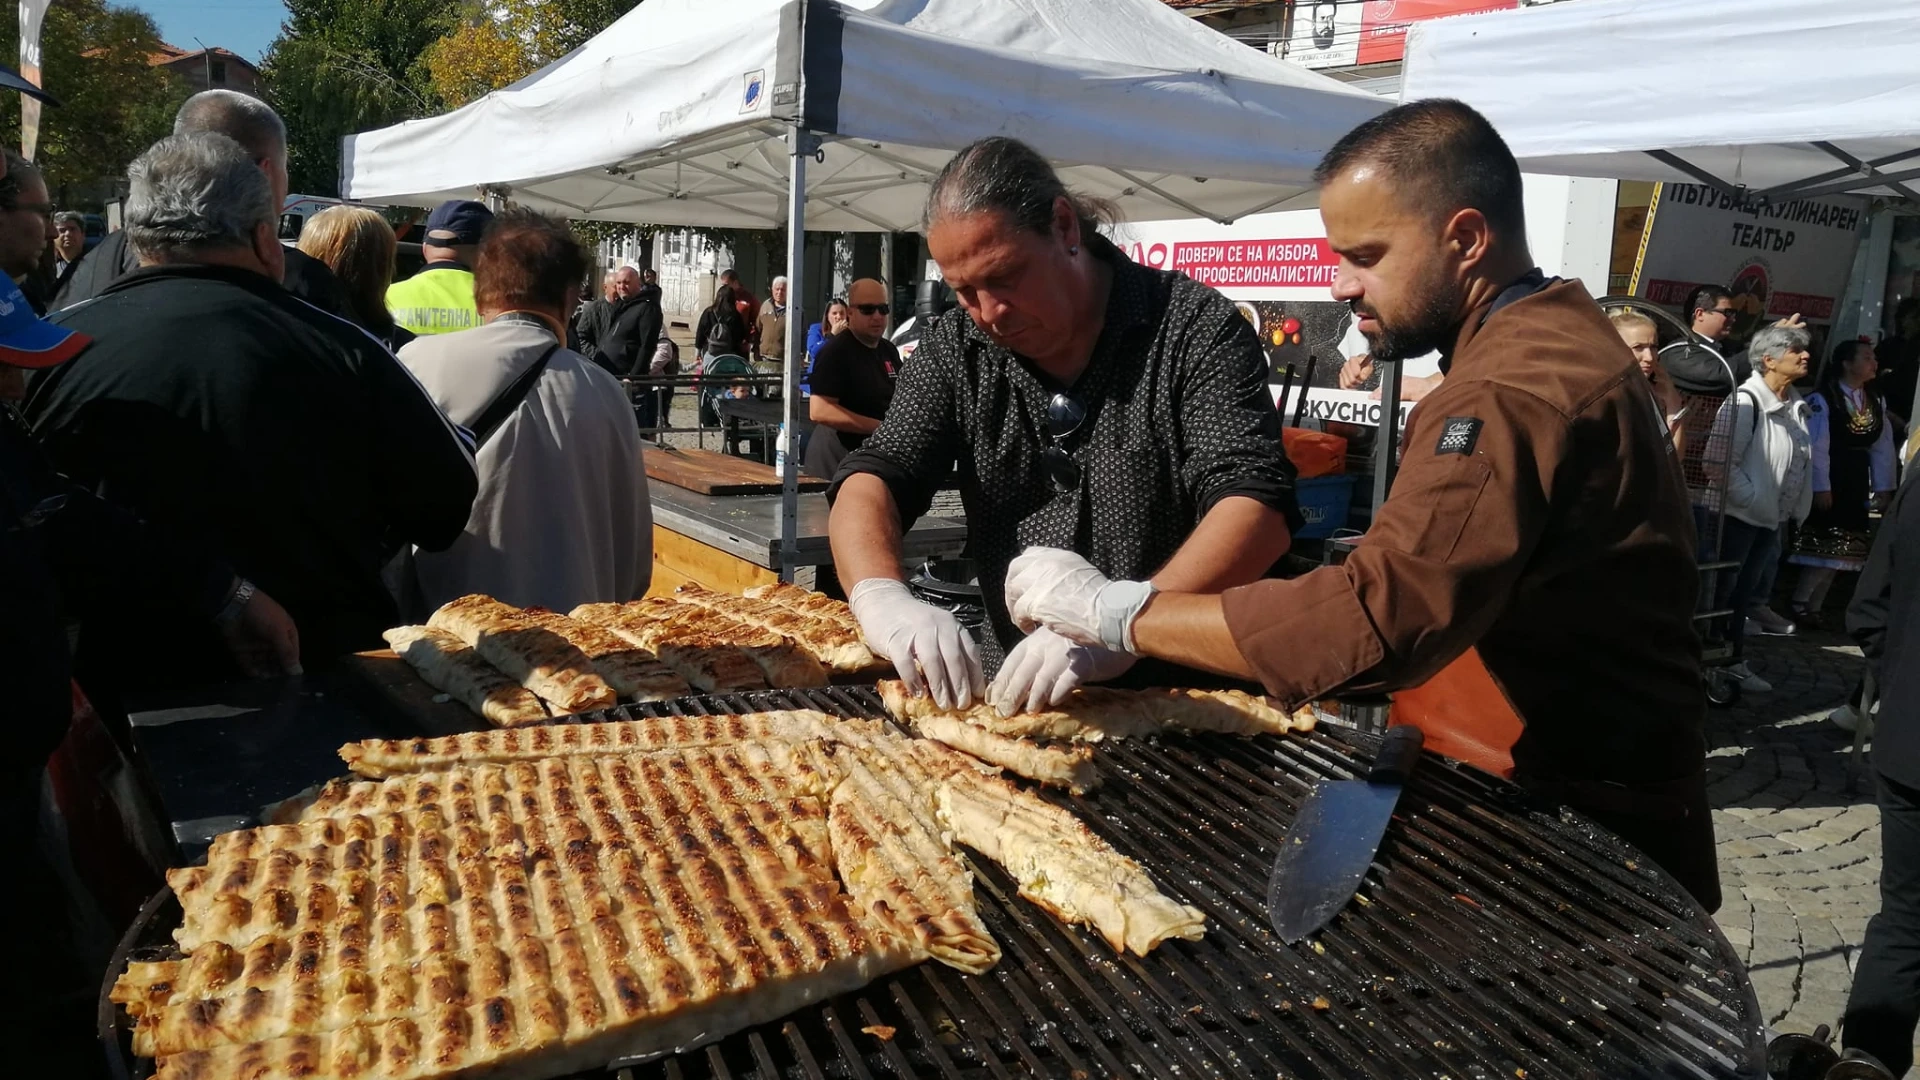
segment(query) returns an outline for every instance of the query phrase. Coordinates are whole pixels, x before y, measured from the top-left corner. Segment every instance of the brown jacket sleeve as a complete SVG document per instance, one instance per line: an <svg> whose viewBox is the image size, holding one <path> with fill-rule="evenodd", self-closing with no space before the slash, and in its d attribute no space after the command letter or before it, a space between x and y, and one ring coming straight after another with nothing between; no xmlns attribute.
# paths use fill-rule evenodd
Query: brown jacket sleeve
<svg viewBox="0 0 1920 1080"><path fill-rule="evenodd" d="M1342 565L1321 568L1297 579L1262 581L1227 592L1222 599L1228 625L1241 651L1271 693L1292 706L1330 693L1390 690L1421 683L1475 643L1496 620L1546 529L1555 474L1570 450L1570 425L1562 414L1527 392L1483 380L1449 381L1414 410L1395 486L1364 540Z"/></svg>

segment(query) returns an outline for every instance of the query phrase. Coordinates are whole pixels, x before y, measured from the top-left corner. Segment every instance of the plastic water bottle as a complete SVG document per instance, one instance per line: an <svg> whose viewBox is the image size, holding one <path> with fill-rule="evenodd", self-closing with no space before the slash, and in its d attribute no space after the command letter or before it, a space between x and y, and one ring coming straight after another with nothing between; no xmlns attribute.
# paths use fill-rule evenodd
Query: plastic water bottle
<svg viewBox="0 0 1920 1080"><path fill-rule="evenodd" d="M776 442L776 457L775 466L777 474L784 477L788 451L787 427L783 420L778 430Z"/></svg>

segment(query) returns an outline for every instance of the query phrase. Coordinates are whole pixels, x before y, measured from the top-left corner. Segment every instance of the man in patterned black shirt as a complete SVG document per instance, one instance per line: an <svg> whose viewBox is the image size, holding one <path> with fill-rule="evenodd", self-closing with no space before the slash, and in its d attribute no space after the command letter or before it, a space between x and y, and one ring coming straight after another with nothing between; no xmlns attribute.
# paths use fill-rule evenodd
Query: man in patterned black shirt
<svg viewBox="0 0 1920 1080"><path fill-rule="evenodd" d="M1006 655L990 697L1005 712L1059 702L1078 684L1124 677L1135 661L1124 653L1077 645L1045 630L1023 637L1007 616L1002 587L1006 566L1025 545L1052 544L1077 550L1102 570L1221 588L1263 576L1286 550L1297 520L1292 469L1284 456L1263 355L1251 327L1222 295L1183 276L1137 266L1096 232L1093 217L1034 150L1011 139L988 138L958 152L932 186L926 217L929 247L962 307L932 325L903 371L883 424L842 466L828 495L834 502L830 531L835 561L865 635L912 688L944 704L970 704L985 680L972 642L949 613L917 601L902 582L900 532L927 508L937 486L956 468L991 626L987 657ZM1130 681L1167 679L1142 667Z"/></svg>

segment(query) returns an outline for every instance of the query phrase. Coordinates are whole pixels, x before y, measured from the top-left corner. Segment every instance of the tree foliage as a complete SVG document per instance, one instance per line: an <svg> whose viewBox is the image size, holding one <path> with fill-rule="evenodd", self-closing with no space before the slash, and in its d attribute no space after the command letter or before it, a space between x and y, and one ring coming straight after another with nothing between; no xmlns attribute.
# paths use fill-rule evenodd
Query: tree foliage
<svg viewBox="0 0 1920 1080"><path fill-rule="evenodd" d="M289 170L292 191L317 195L338 195L341 137L455 108L523 77L582 44L636 6L639 0L287 0L289 16L261 67L265 94L289 125Z"/></svg>
<svg viewBox="0 0 1920 1080"><path fill-rule="evenodd" d="M338 195L340 145L342 136L440 112L447 104L435 93L421 54L460 24L460 0L288 0L289 17L267 54L261 72L268 101L279 111L289 128L289 172L292 191L320 195Z"/></svg>
<svg viewBox="0 0 1920 1080"><path fill-rule="evenodd" d="M172 71L149 63L161 40L152 18L134 8L109 6L102 0L61 0L50 7L42 27L43 84L62 104L43 108L36 158L56 203L66 206L96 207L122 184L127 164L170 129L173 115L190 90ZM8 95L0 112L0 141L17 148L20 142L20 118L15 95ZM0 18L0 56L18 56L18 20Z"/></svg>
<svg viewBox="0 0 1920 1080"><path fill-rule="evenodd" d="M448 104L458 106L519 80L587 41L635 6L638 0L470 0L460 26L428 49L425 60L435 90Z"/></svg>

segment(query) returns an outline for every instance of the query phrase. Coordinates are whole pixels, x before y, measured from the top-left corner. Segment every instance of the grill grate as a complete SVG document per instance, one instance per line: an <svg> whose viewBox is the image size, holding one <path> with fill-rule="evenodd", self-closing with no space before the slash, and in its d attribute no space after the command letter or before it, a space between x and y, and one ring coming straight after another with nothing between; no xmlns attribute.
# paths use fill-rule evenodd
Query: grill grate
<svg viewBox="0 0 1920 1080"><path fill-rule="evenodd" d="M620 1072L634 1080L885 1080L900 1077L1159 1077L1498 1078L1760 1077L1765 1034L1754 993L1726 940L1672 881L1585 821L1532 808L1512 787L1467 770L1434 766L1418 770L1358 897L1320 934L1289 948L1270 933L1264 909L1267 873L1295 809L1317 779L1363 776L1367 736L1325 731L1283 738L1174 737L1103 744L1097 756L1104 782L1091 796L1063 802L1118 849L1142 860L1166 892L1208 914L1205 940L1168 942L1146 958L1116 955L1093 935L1067 929L1027 901L993 864L973 859L983 918L1005 950L995 970L971 977L930 962L700 1050ZM816 708L843 715L884 716L876 694L861 687L690 698L625 709L633 715ZM894 1028L889 1040L862 1029Z"/></svg>

